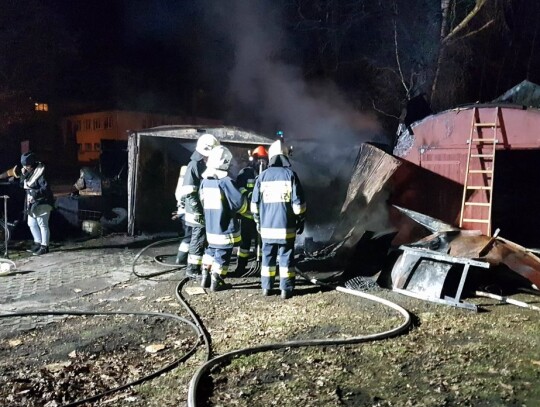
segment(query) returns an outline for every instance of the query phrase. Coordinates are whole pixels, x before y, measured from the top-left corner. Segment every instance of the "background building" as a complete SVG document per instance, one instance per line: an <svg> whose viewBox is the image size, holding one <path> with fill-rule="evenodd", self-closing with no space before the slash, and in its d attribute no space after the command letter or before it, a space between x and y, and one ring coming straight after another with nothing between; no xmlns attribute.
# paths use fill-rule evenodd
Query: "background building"
<svg viewBox="0 0 540 407"><path fill-rule="evenodd" d="M61 124L64 145L74 145L77 151L77 159L80 164L88 164L95 163L99 158L102 147L102 140L128 141L128 131L135 131L165 125L221 125L220 121L206 118L131 111L110 110L105 111L77 114L64 117Z"/></svg>

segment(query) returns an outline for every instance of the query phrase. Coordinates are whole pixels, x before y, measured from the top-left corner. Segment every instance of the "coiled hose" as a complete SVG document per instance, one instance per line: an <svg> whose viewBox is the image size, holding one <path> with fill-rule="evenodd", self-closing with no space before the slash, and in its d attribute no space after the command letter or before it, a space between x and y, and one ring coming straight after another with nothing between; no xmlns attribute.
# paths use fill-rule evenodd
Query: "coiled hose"
<svg viewBox="0 0 540 407"><path fill-rule="evenodd" d="M263 352L285 348L295 348L313 346L323 346L353 344L384 339L399 335L409 329L411 318L407 310L392 302L376 296L339 286L328 284L314 278L310 278L300 272L301 276L313 284L331 287L338 291L373 301L389 307L400 313L404 319L401 325L384 332L358 336L346 339L315 339L281 342L245 348L229 352L211 359L211 353L210 337L199 317L186 302L182 295L182 288L189 279L184 277L176 287L176 297L189 314L192 321L173 314L149 312L102 312L68 311L39 311L19 313L0 314L0 318L53 315L94 316L115 315L133 315L171 318L180 322L188 324L198 337L196 344L184 355L161 369L134 381L88 398L65 405L64 407L72 407L95 401L113 393L126 389L152 379L176 367L190 357L196 350L202 340L205 344L206 352L206 363L200 366L190 381L188 391L188 407L197 407L197 401L196 397L198 385L202 376L215 366L238 357ZM152 247L180 240L181 237L154 242L140 250L136 255L132 263L132 271L135 276L142 278L149 278L164 274L178 269L178 267L171 269L149 274L140 274L135 271L136 263L145 251Z"/></svg>
<svg viewBox="0 0 540 407"><path fill-rule="evenodd" d="M298 273L304 278L311 282L312 284L330 286L338 291L373 301L389 307L400 313L404 319L401 325L384 332L367 335L363 335L345 339L317 339L290 341L278 343L273 343L240 349L226 353L209 360L201 366L195 373L190 382L188 392L188 407L197 407L197 388L202 376L216 366L220 364L241 356L285 348L295 348L313 346L320 346L354 344L385 339L396 336L407 331L411 323L411 318L409 312L402 307L388 300L372 295L338 286L331 285L320 281L314 278L310 278L301 273Z"/></svg>

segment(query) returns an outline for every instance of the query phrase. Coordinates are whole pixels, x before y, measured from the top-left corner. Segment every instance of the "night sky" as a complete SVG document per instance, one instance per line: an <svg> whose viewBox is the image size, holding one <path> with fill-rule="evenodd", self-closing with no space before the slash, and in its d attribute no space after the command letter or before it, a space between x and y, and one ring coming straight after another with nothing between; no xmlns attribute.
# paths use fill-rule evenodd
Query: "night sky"
<svg viewBox="0 0 540 407"><path fill-rule="evenodd" d="M225 123L268 133L281 129L302 138L324 138L338 134L344 139L376 140L395 131L397 121L408 98L423 93L430 95L438 59L441 13L439 0L398 0L394 2L377 2L367 0L0 0L0 53L8 56L0 61L0 88L21 91L79 111L114 108L194 115L222 119ZM456 38L447 42L439 72L437 97L431 95L432 108L437 111L476 101L490 101L524 79L540 83L540 6L538 1L510 0L506 2L489 2ZM462 21L475 2L458 2L450 21Z"/></svg>
<svg viewBox="0 0 540 407"><path fill-rule="evenodd" d="M76 43L77 55L65 71L69 83L65 90L68 95L117 105L121 107L145 108L174 111L180 107L189 106L189 98L201 83L199 72L195 68L201 63L197 50L199 40L198 33L201 23L201 10L196 1L125 1L111 0L77 1L56 0L49 3L63 20L68 31ZM83 86L78 86L77 80L82 80Z"/></svg>

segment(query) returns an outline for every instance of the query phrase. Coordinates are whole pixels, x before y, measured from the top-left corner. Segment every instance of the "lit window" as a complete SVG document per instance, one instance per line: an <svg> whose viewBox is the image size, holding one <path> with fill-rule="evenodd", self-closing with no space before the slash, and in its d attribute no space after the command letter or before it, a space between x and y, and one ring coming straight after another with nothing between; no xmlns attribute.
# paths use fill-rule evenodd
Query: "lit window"
<svg viewBox="0 0 540 407"><path fill-rule="evenodd" d="M90 143L85 143L84 146L85 147L85 151L92 151L92 144Z"/></svg>
<svg viewBox="0 0 540 407"><path fill-rule="evenodd" d="M101 127L101 121L98 119L94 119L93 122L93 128L94 130L102 128Z"/></svg>
<svg viewBox="0 0 540 407"><path fill-rule="evenodd" d="M91 120L87 119L85 121L85 128L86 130L90 130L91 128Z"/></svg>
<svg viewBox="0 0 540 407"><path fill-rule="evenodd" d="M100 143L94 143L94 151L100 151Z"/></svg>
<svg viewBox="0 0 540 407"><path fill-rule="evenodd" d="M112 128L112 118L113 117L109 116L105 118L104 123L104 129Z"/></svg>
<svg viewBox="0 0 540 407"><path fill-rule="evenodd" d="M48 104L44 103L35 103L35 111L48 111Z"/></svg>

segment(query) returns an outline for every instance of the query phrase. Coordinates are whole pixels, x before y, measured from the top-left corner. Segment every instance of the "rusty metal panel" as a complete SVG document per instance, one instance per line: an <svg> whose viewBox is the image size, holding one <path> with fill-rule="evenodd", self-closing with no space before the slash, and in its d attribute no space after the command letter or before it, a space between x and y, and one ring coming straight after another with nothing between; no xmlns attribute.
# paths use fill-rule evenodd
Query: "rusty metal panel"
<svg viewBox="0 0 540 407"><path fill-rule="evenodd" d="M451 148L466 149L466 142L470 135L473 110L473 106L449 110L428 117L411 125L412 134L403 135L404 140L398 140L398 146L406 145L406 148L398 148L394 153L407 160L420 165L420 154L424 151L428 151L435 148ZM540 126L540 109L524 109L520 106L513 107L501 106L501 122L503 130L502 139L497 148L502 149L533 149L540 148L540 134L537 130ZM477 105L481 122L493 122L496 113L496 106L492 105L487 106Z"/></svg>
<svg viewBox="0 0 540 407"><path fill-rule="evenodd" d="M497 123L497 105L476 105L446 111L426 118L411 125L411 132L400 137L395 152L402 158L458 183L464 185L468 151L467 141L471 135L474 107L478 110L478 122L487 123ZM500 151L540 149L540 134L537 130L540 126L540 110L518 106L499 106L501 112L499 116L500 129L478 128L473 131L473 138L498 138L496 150ZM488 206L466 206L464 218L475 219L487 219ZM471 157L470 170L495 170L494 179L497 179L497 163L493 166L485 160ZM486 203L490 201L489 192L481 190L474 191L470 190L465 202ZM490 185L486 178L492 176L487 174L470 174L469 185ZM490 154L491 145L474 146L473 154ZM476 223L464 223L463 228L487 231L487 225ZM528 191L519 191L524 195Z"/></svg>
<svg viewBox="0 0 540 407"><path fill-rule="evenodd" d="M461 151L457 149L437 149L425 151L420 157L420 166L449 179L458 182L462 182L464 175L464 164L466 164L466 151Z"/></svg>
<svg viewBox="0 0 540 407"><path fill-rule="evenodd" d="M390 204L393 204L432 216L445 222L455 225L458 218L461 200L462 186L456 182L421 167L395 157L369 144L362 144L356 165L353 172L345 200L342 206L341 218L333 232L332 241L340 241L347 238L349 243L354 244L366 230L377 232L385 231L392 227L399 231L393 244L409 243L426 235L426 229L402 214Z"/></svg>

